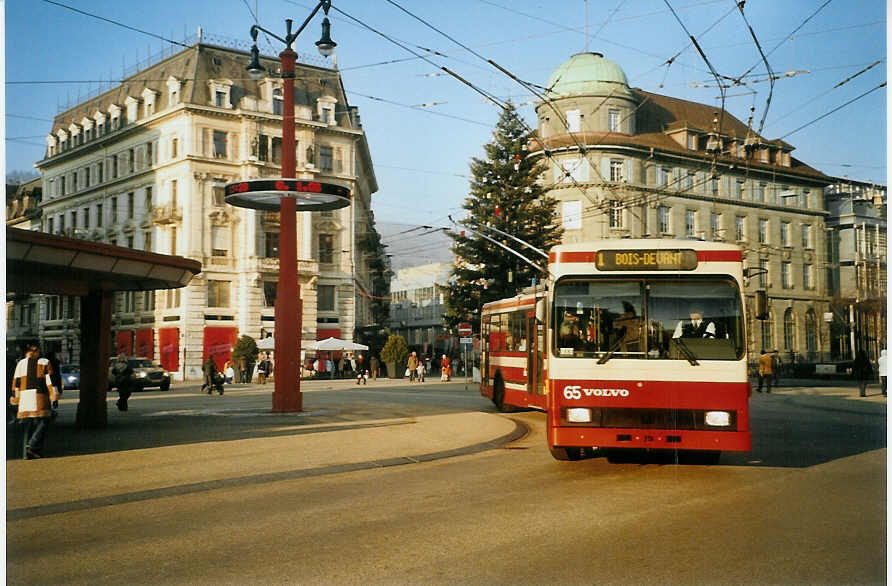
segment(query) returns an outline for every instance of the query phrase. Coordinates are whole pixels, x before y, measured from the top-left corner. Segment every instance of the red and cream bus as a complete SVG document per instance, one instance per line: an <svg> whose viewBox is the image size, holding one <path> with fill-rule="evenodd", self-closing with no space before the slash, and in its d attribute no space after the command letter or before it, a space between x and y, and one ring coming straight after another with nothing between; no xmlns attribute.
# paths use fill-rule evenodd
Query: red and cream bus
<svg viewBox="0 0 892 586"><path fill-rule="evenodd" d="M750 392L747 371L742 252L736 245L685 240L627 239L560 245L550 250L547 282L516 297L488 303L482 309L481 394L492 399L500 411L523 406L547 412L547 441L556 459L578 459L598 450L631 449L697 451L708 461L717 461L721 451L749 451L751 447L748 407Z"/></svg>

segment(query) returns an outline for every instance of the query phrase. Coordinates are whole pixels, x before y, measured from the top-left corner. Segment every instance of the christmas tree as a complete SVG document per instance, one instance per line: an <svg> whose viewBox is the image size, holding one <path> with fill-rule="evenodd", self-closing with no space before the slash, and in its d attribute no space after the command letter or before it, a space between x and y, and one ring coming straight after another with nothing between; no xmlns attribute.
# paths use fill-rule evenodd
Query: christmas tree
<svg viewBox="0 0 892 586"><path fill-rule="evenodd" d="M546 262L539 254L490 228L506 233L546 252L561 239L562 229L555 219L557 200L548 196L538 180L543 171L541 159L527 158L527 145L531 130L520 118L515 107L510 103L501 113L491 142L484 145L485 159L472 158L470 192L462 207L469 212L462 223L466 230L458 229L449 233L454 242L452 249L456 257L446 302L447 310L445 318L449 327L464 321L471 321L475 331L479 331L479 311L484 303L516 295L535 281L542 282L544 273L486 238L490 238L519 253L544 269Z"/></svg>

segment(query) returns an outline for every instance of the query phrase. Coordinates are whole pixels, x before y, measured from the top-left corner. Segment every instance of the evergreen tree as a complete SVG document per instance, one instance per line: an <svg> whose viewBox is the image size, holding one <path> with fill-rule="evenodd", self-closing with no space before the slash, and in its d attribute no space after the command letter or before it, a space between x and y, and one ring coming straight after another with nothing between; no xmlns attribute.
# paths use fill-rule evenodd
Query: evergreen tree
<svg viewBox="0 0 892 586"><path fill-rule="evenodd" d="M524 241L546 252L561 240L562 228L554 220L557 203L537 181L544 171L541 159L528 158L525 146L530 137L528 128L520 118L514 106L509 102L508 107L502 111L491 141L484 146L486 159L472 158L470 192L463 205L468 214L463 223L469 230L448 233L454 242L452 249L456 256L447 300L446 322L451 326L463 321L471 321L474 329L479 331L479 310L485 302L516 295L535 280L540 283L544 274L512 254L479 235L483 234L509 247L543 267L546 260L531 250L486 228L490 226Z"/></svg>

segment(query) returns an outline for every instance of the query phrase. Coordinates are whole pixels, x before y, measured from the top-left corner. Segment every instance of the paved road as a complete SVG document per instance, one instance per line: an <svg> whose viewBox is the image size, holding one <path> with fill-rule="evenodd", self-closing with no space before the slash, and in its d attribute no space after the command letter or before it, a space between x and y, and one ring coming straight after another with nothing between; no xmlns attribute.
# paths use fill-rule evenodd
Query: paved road
<svg viewBox="0 0 892 586"><path fill-rule="evenodd" d="M724 458L721 466L677 465L653 458L618 465L596 458L580 462L555 462L544 447L544 416L536 411L500 416L473 390L458 384L392 385L387 382L361 389L339 382L305 386L304 415L269 415L269 390L250 386L213 398L188 389L137 395L128 414L113 413L107 432L76 432L62 423L55 435L57 458L7 462L7 577L11 583L171 584L532 583L684 584L693 583L885 583L886 408L882 397L858 398L846 387L786 387L769 396L756 395L753 400L754 452Z"/></svg>

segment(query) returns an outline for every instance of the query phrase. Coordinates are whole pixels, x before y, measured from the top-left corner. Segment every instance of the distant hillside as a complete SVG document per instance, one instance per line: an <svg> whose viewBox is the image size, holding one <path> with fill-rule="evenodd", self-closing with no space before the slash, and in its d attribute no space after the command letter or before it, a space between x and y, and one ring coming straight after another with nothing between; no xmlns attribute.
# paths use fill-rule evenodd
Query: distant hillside
<svg viewBox="0 0 892 586"><path fill-rule="evenodd" d="M433 232L415 225L384 222L376 222L377 229L382 238L382 242L387 245L387 253L392 255L391 264L393 270L434 262L453 262L453 256L450 250L453 241L441 231Z"/></svg>

